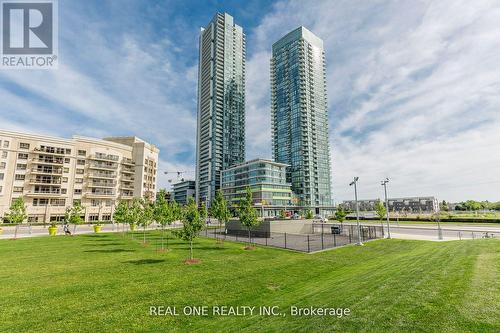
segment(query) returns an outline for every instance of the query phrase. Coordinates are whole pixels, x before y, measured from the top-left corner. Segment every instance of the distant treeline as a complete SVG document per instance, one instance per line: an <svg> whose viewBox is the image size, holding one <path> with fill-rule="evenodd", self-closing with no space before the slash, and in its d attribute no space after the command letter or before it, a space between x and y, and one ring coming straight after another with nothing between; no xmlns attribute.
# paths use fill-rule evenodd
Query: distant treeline
<svg viewBox="0 0 500 333"><path fill-rule="evenodd" d="M470 211L489 210L493 210L500 211L500 202L478 201L472 200L468 200L464 202L461 202L453 207L452 207L444 200L440 205L441 210L445 210L446 211L450 210L461 211Z"/></svg>

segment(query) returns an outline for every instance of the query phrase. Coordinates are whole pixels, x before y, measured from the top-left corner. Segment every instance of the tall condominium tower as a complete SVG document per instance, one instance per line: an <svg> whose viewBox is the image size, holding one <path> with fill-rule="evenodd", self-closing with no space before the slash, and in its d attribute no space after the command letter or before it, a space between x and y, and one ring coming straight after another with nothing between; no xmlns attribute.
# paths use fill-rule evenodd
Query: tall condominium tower
<svg viewBox="0 0 500 333"><path fill-rule="evenodd" d="M325 63L323 41L304 27L299 27L286 35L274 44L272 48L271 71L271 96L273 157L276 162L284 163L290 165L287 171L287 181L292 184L292 188L299 200L298 205L316 207L319 213L319 206L331 206L330 155L329 149Z"/></svg>
<svg viewBox="0 0 500 333"><path fill-rule="evenodd" d="M234 24L233 17L227 14L217 13L209 24L201 30L199 40L198 106L197 132L196 183L196 197L199 202L205 202L209 205L216 192L220 187L221 171L233 165L244 162L245 156L245 36L241 27Z"/></svg>

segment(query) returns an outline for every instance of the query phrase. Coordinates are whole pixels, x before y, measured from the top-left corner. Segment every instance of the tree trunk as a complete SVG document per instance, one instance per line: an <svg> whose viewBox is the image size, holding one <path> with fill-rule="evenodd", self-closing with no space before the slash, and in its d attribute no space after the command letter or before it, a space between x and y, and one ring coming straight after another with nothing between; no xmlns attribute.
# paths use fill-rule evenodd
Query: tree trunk
<svg viewBox="0 0 500 333"><path fill-rule="evenodd" d="M73 233L75 236L76 232L77 224L74 224L74 228Z"/></svg>
<svg viewBox="0 0 500 333"><path fill-rule="evenodd" d="M162 223L162 234L161 245L161 249L164 250L164 234L165 228L164 230L164 226Z"/></svg>
<svg viewBox="0 0 500 333"><path fill-rule="evenodd" d="M190 259L193 260L193 251L192 247L193 243L193 239L191 237L190 244Z"/></svg>
<svg viewBox="0 0 500 333"><path fill-rule="evenodd" d="M251 238L250 227L248 227L248 243L250 247L251 245Z"/></svg>
<svg viewBox="0 0 500 333"><path fill-rule="evenodd" d="M146 226L144 223L143 228L143 242L145 245L146 241L146 233L145 235L146 230Z"/></svg>

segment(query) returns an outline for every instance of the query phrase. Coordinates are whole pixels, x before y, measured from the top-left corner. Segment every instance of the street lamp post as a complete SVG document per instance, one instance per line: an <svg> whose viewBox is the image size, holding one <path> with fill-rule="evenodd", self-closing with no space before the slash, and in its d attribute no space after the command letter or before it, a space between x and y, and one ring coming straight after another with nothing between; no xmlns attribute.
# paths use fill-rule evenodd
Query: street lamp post
<svg viewBox="0 0 500 333"><path fill-rule="evenodd" d="M355 245L363 245L362 241L361 240L361 231L359 219L359 208L357 194L357 182L359 179L359 177L354 177L353 181L349 184L350 186L354 185L355 195L356 216L357 222L358 239L358 243Z"/></svg>
<svg viewBox="0 0 500 333"><path fill-rule="evenodd" d="M387 226L388 230L387 229L388 235L388 237L386 238L390 239L391 238L390 233L389 213L388 199L387 194L387 183L389 182L389 178L384 179L386 180L381 181L381 185L384 186L385 199L386 207Z"/></svg>

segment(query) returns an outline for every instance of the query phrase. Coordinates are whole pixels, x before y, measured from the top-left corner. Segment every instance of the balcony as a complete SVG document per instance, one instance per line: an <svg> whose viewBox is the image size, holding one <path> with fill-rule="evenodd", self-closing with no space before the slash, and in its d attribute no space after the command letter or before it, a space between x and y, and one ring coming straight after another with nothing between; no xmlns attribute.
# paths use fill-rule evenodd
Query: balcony
<svg viewBox="0 0 500 333"><path fill-rule="evenodd" d="M134 177L128 176L122 176L121 179L122 182L132 182L136 179Z"/></svg>
<svg viewBox="0 0 500 333"><path fill-rule="evenodd" d="M114 172L91 172L88 174L88 178L107 179L113 179L117 177L117 174Z"/></svg>
<svg viewBox="0 0 500 333"><path fill-rule="evenodd" d="M135 170L130 168L122 168L121 171L122 173L129 174L134 174L135 172Z"/></svg>
<svg viewBox="0 0 500 333"><path fill-rule="evenodd" d="M114 181L91 181L87 186L87 187L92 188L113 188L116 186L116 182Z"/></svg>
<svg viewBox="0 0 500 333"><path fill-rule="evenodd" d="M56 175L62 175L62 168L32 168L30 171L30 173L35 174L39 174Z"/></svg>
<svg viewBox="0 0 500 333"><path fill-rule="evenodd" d="M55 165L62 165L64 162L65 161L61 158L54 159L46 158L35 158L31 160L32 164Z"/></svg>
<svg viewBox="0 0 500 333"><path fill-rule="evenodd" d="M129 190L134 190L134 186L130 185L122 185L121 184L120 189Z"/></svg>
<svg viewBox="0 0 500 333"><path fill-rule="evenodd" d="M61 189L59 188L44 188L40 189L37 189L28 191L26 194L26 196L44 196L42 197L49 196L60 196L61 194Z"/></svg>
<svg viewBox="0 0 500 333"><path fill-rule="evenodd" d="M61 179L59 178L55 178L50 179L40 178L36 177L38 178L32 178L29 180L29 184L36 185L60 185L61 183Z"/></svg>
<svg viewBox="0 0 500 333"><path fill-rule="evenodd" d="M65 149L61 148L45 147L41 146L43 147L37 147L32 150L36 153L40 153L53 155L57 155L62 156L60 155L65 155Z"/></svg>
<svg viewBox="0 0 500 333"><path fill-rule="evenodd" d="M95 154L89 157L89 159L93 160L108 161L117 162L119 159L119 157L115 155L111 155L100 153L95 153Z"/></svg>
<svg viewBox="0 0 500 333"><path fill-rule="evenodd" d="M116 170L118 165L116 164L118 163L108 162L91 162L89 166L89 169L97 169L112 170Z"/></svg>
<svg viewBox="0 0 500 333"><path fill-rule="evenodd" d="M93 190L90 192L85 193L85 196L91 198L108 198L115 197L116 194L115 191L110 191L112 190L107 191L103 190Z"/></svg>
<svg viewBox="0 0 500 333"><path fill-rule="evenodd" d="M135 166L135 162L131 159L127 158L123 158L122 160L122 164L131 166Z"/></svg>

